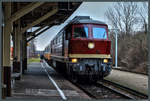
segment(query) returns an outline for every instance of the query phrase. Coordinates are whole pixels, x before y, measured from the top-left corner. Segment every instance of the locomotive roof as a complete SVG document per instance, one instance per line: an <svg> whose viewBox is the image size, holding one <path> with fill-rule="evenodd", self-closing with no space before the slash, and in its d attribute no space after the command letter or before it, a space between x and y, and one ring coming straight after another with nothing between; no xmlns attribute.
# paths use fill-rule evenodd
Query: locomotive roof
<svg viewBox="0 0 150 101"><path fill-rule="evenodd" d="M74 24L87 23L100 24L107 24L105 23L104 22L91 19L89 16L77 16L72 20L71 20L70 24Z"/></svg>
<svg viewBox="0 0 150 101"><path fill-rule="evenodd" d="M71 22L71 24L75 24L86 23L99 24L107 24L105 23L100 21L89 19L81 19L83 20L78 20Z"/></svg>

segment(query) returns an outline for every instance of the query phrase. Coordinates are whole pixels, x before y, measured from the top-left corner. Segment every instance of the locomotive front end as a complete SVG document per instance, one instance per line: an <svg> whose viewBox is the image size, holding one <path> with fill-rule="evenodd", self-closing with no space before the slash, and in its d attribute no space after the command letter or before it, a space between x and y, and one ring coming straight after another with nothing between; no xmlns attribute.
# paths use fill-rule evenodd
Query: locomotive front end
<svg viewBox="0 0 150 101"><path fill-rule="evenodd" d="M72 27L72 37L70 41L69 48L69 54L70 62L69 67L73 74L71 75L76 75L81 78L87 78L91 80L98 80L108 75L111 71L111 58L110 54L111 46L111 42L108 38L108 28L106 24L89 24L85 23L87 24L74 24Z"/></svg>

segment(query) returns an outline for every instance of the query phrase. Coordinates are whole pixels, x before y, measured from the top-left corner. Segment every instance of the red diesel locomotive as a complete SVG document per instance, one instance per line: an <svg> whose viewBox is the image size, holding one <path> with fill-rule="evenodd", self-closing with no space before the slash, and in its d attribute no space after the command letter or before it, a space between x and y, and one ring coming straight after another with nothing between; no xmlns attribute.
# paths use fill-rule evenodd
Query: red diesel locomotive
<svg viewBox="0 0 150 101"><path fill-rule="evenodd" d="M108 28L107 24L104 23L99 21L93 20L88 16L77 16L72 20L62 29L51 42L50 47L50 52L51 56L50 61L53 66L57 68L56 69L66 73L74 82L80 79L82 79L90 81L96 81L108 75L111 71L111 58L110 54L111 46L111 42L108 38Z"/></svg>

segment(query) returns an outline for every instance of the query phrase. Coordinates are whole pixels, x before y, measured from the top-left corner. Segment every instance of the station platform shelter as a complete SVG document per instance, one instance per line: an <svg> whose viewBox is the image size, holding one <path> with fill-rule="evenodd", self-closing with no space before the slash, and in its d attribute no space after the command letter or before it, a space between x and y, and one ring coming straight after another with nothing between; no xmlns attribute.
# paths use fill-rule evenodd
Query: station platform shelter
<svg viewBox="0 0 150 101"><path fill-rule="evenodd" d="M2 92L2 94L0 94L0 98L4 99L7 97L11 96L11 78L16 76L18 80L21 79L22 76L25 70L27 70L27 43L44 32L46 31L53 26L62 24L69 16L71 16L74 11L80 6L81 2L0 2L1 13L2 19L0 20L2 24L1 23L0 32L1 30L0 37L0 63L1 67L0 72L1 77L0 80L1 81L0 92ZM11 46L10 42L12 38L13 44L13 52L12 59L10 58L11 56L10 54L11 50ZM32 32L27 31L33 27L37 27L39 28Z"/></svg>

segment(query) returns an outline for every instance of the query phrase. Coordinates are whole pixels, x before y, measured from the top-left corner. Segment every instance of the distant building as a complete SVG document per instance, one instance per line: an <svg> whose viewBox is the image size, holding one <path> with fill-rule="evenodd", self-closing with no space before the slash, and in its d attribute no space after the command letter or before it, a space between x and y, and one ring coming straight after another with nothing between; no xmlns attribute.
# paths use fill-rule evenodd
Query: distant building
<svg viewBox="0 0 150 101"><path fill-rule="evenodd" d="M28 58L33 57L37 56L35 54L36 48L34 42L34 40L32 40L28 43L27 52L27 56Z"/></svg>

